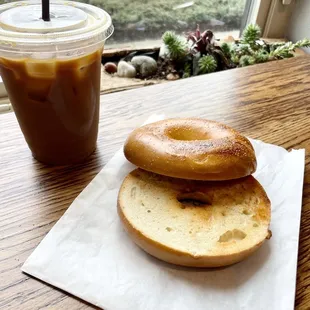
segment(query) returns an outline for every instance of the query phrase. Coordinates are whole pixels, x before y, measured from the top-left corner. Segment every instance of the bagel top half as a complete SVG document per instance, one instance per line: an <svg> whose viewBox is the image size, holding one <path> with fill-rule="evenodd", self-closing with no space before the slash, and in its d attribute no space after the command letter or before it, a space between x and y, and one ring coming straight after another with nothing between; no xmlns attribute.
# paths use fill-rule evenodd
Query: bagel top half
<svg viewBox="0 0 310 310"><path fill-rule="evenodd" d="M218 122L194 118L179 118L177 119L169 119L149 124L136 129L130 134L125 143L124 148L125 157L133 164L145 170L167 176L185 179L202 180L227 180L236 179L250 175L255 172L257 166L255 153L250 141L235 130Z"/></svg>

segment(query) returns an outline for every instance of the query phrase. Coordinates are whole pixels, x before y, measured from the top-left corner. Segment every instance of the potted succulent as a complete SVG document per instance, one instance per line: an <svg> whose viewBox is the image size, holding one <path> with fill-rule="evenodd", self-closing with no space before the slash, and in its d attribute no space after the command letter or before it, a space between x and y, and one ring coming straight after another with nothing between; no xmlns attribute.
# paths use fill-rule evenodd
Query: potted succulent
<svg viewBox="0 0 310 310"><path fill-rule="evenodd" d="M172 31L166 31L162 37L162 45L160 49L154 50L148 52L142 51L133 51L118 60L118 67L113 63L106 63L105 68L107 72L114 73L120 77L147 79L165 79L172 80L220 71L239 67L243 67L255 64L292 57L294 57L294 53L297 48L310 47L310 40L306 39L295 42L269 43L261 39L261 30L258 25L250 24L244 30L240 40L233 39L228 42L216 40L214 34L211 30L206 30L201 32L198 25L195 31L189 33L185 36L181 36Z"/></svg>
<svg viewBox="0 0 310 310"><path fill-rule="evenodd" d="M216 41L212 31L208 30L201 33L198 25L195 32L189 33L186 38L180 36L170 31L165 32L162 38L163 42L160 55L173 69L175 73L184 78L197 75L239 67L243 67L264 62L292 57L294 57L294 52L297 48L310 47L310 39L305 39L294 43L290 42L282 43L268 43L260 39L261 33L259 26L250 24L246 27L240 40L229 43L225 42Z"/></svg>

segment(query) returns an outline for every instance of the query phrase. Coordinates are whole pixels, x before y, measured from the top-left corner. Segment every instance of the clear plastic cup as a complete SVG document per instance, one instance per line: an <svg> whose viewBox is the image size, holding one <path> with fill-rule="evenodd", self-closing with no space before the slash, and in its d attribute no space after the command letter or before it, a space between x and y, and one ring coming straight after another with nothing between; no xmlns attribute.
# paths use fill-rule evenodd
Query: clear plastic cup
<svg viewBox="0 0 310 310"><path fill-rule="evenodd" d="M95 150L98 132L100 91L101 59L105 41L113 32L111 17L102 9L86 4L76 2L50 0L50 22L43 21L41 17L41 3L37 1L23 1L0 5L0 72L23 134L34 157L43 163L55 165L62 165L71 164L83 161Z"/></svg>

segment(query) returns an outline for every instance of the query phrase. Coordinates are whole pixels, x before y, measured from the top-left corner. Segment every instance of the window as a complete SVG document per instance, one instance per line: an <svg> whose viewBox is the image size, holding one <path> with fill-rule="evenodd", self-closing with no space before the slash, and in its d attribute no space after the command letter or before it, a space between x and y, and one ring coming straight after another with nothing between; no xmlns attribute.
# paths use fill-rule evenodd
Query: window
<svg viewBox="0 0 310 310"><path fill-rule="evenodd" d="M137 46L142 47L159 45L162 34L167 30L173 30L178 33L182 33L195 30L197 24L199 24L201 30L210 29L215 32L217 39L228 35L239 36L240 29L244 15L247 14L246 5L249 0L125 0L121 1L117 0L77 0L101 7L111 14L115 28L114 34L108 41L108 47Z"/></svg>
<svg viewBox="0 0 310 310"><path fill-rule="evenodd" d="M161 42L161 36L167 30L172 30L180 34L195 30L197 23L202 31L208 29L212 30L215 34L216 38L220 39L229 35L238 38L242 29L250 22L258 23L262 27L264 37L281 38L285 37L285 26L294 7L294 1L289 5L283 5L288 1L272 0L72 0L91 4L103 8L112 16L115 31L113 35L107 42L106 48L118 48L127 47L138 48L159 46ZM0 4L11 2L11 0L0 0Z"/></svg>

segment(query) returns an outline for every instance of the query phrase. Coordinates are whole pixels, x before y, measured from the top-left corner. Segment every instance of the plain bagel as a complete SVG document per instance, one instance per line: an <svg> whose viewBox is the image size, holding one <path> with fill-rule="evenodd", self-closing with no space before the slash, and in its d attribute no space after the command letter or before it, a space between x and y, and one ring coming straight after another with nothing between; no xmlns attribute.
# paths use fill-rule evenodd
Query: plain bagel
<svg viewBox="0 0 310 310"><path fill-rule="evenodd" d="M230 127L216 122L203 119L192 118L178 119L168 119L143 126L133 131L129 136L124 146L124 153L126 158L135 165L145 170L167 176L186 179L201 180L226 180L235 179L247 176L255 172L256 168L256 158L254 150L249 140Z"/></svg>

